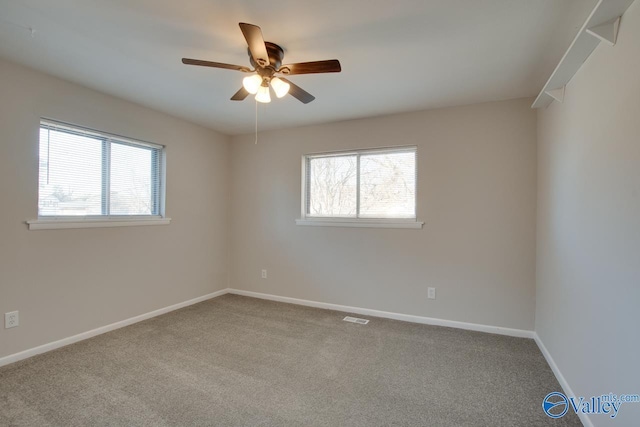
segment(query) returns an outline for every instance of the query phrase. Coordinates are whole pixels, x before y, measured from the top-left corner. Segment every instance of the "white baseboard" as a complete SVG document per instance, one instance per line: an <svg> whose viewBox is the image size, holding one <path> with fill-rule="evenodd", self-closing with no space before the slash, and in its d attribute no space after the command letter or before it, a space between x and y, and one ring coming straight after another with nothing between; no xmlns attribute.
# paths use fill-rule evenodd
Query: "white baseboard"
<svg viewBox="0 0 640 427"><path fill-rule="evenodd" d="M533 337L540 350L542 353L563 390L564 394L569 397L572 396L576 396L566 380L559 369L548 350L536 332L535 331ZM586 427L594 427L592 422L585 413L577 413L578 416L582 423Z"/></svg>
<svg viewBox="0 0 640 427"><path fill-rule="evenodd" d="M448 320L412 315L349 306L319 302L275 295L229 288L227 292L234 294L269 300L338 311L391 319L415 323L442 326L475 331L517 337L530 338L534 338L534 331L508 328L479 324Z"/></svg>
<svg viewBox="0 0 640 427"><path fill-rule="evenodd" d="M369 309L286 297L228 288L199 297L104 326L72 336L26 350L0 358L0 367L9 364L108 332L197 303L229 293L263 299L300 305L346 312L423 324L434 325L525 338L535 338L562 386L569 392L558 375L557 369L543 347L541 343L533 331L455 321Z"/></svg>
<svg viewBox="0 0 640 427"><path fill-rule="evenodd" d="M0 367L12 363L71 344L108 332L160 315L188 306L229 293L227 288L219 291L166 307L133 317L72 336L26 350L0 358Z"/></svg>
<svg viewBox="0 0 640 427"><path fill-rule="evenodd" d="M495 334L534 339L539 348L552 370L564 392L568 396L576 396L562 374L554 360L537 333L533 331L470 323L419 316L334 304L274 295L230 288L227 288L205 295L101 327L23 351L0 358L0 367L12 363L59 348L108 332L151 318L213 298L229 293L239 295L299 305L391 319L416 323L449 327ZM584 414L577 414L585 427L594 427L592 421Z"/></svg>

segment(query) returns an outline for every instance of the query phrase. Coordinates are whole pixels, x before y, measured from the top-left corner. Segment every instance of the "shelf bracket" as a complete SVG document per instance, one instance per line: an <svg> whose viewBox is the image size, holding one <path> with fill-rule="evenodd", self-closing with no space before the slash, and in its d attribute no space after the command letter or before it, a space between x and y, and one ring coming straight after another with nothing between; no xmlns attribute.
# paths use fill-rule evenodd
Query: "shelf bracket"
<svg viewBox="0 0 640 427"><path fill-rule="evenodd" d="M591 35L612 46L616 43L620 20L620 16L603 23L586 29L586 32Z"/></svg>
<svg viewBox="0 0 640 427"><path fill-rule="evenodd" d="M545 93L550 96L555 100L561 103L564 101L565 86L561 87L556 89L550 90L546 90Z"/></svg>
<svg viewBox="0 0 640 427"><path fill-rule="evenodd" d="M562 102L564 95L564 86L569 83L575 74L591 54L602 41L612 46L616 44L621 18L634 0L598 0L593 10L576 35L573 41L547 81L532 105L532 108L545 108L555 100Z"/></svg>

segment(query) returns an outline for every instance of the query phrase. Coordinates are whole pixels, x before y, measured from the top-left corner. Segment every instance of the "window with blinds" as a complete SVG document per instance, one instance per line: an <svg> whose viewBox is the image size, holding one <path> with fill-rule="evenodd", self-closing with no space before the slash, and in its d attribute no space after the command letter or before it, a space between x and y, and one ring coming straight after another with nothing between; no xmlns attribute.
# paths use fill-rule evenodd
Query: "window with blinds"
<svg viewBox="0 0 640 427"><path fill-rule="evenodd" d="M303 216L309 218L394 219L416 219L416 147L401 147L401 148L366 150L308 155L304 156L304 199Z"/></svg>
<svg viewBox="0 0 640 427"><path fill-rule="evenodd" d="M144 217L162 217L164 147L48 120L42 120L40 125L39 148L39 174L38 217L125 217L129 216Z"/></svg>

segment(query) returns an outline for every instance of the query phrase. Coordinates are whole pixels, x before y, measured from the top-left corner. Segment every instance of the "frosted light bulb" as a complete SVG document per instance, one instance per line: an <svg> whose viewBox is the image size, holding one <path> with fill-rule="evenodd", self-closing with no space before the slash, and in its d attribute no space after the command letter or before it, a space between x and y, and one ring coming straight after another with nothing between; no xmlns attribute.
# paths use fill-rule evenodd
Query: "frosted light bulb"
<svg viewBox="0 0 640 427"><path fill-rule="evenodd" d="M282 80L277 77L273 77L271 80L271 85L277 97L280 98L284 97L289 91L291 85Z"/></svg>
<svg viewBox="0 0 640 427"><path fill-rule="evenodd" d="M251 94L256 94L261 86L262 82L262 78L259 74L254 74L243 79L243 87Z"/></svg>
<svg viewBox="0 0 640 427"><path fill-rule="evenodd" d="M256 95L255 100L262 103L267 103L271 102L271 100L268 86L260 86Z"/></svg>

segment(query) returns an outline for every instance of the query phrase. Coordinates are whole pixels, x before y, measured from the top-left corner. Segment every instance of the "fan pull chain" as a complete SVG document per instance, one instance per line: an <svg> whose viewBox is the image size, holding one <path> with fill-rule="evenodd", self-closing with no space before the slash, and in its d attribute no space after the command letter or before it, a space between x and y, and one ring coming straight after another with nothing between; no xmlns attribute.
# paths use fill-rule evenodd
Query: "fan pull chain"
<svg viewBox="0 0 640 427"><path fill-rule="evenodd" d="M258 141L258 101L255 101L255 145L257 145Z"/></svg>

